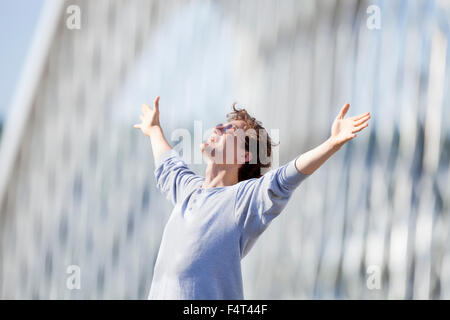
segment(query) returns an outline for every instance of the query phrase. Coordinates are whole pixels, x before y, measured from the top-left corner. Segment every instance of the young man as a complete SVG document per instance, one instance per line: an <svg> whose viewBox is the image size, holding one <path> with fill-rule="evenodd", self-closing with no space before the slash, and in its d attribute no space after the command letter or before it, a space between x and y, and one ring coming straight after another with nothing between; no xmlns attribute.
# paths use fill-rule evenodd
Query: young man
<svg viewBox="0 0 450 320"><path fill-rule="evenodd" d="M273 169L262 175L260 169L270 167L270 162L264 160L262 154L249 147L258 141L259 150L265 149L265 155L271 156L271 141L261 123L253 118L243 109L233 108L234 112L228 114L228 122L217 126L208 140L201 145L201 150L207 161L205 177L198 176L190 170L165 139L159 120L159 97L156 97L153 109L146 105L142 107L141 123L134 126L150 137L155 163L155 171L157 186L175 206L165 227L154 271L153 279L148 299L244 299L241 272L241 260L249 251L259 236L286 205L295 188L347 142L355 137L356 133L367 127L370 113L344 119L350 104L345 105L333 122L330 137L319 146L299 156L277 169Z"/></svg>

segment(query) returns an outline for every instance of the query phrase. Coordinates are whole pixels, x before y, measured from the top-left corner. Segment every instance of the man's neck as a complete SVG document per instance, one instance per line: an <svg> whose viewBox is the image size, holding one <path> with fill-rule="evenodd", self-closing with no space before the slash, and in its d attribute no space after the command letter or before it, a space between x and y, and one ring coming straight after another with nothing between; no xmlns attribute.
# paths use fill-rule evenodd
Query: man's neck
<svg viewBox="0 0 450 320"><path fill-rule="evenodd" d="M213 162L209 162L206 169L205 176L205 180L201 188L210 188L230 186L238 183L238 167L222 164L217 164Z"/></svg>

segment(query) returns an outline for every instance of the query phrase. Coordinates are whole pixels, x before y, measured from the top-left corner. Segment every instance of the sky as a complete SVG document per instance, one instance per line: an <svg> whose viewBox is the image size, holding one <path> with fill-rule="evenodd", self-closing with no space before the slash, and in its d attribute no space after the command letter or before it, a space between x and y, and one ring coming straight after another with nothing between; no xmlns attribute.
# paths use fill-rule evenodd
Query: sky
<svg viewBox="0 0 450 320"><path fill-rule="evenodd" d="M10 108L10 104L19 81L21 71L27 58L27 52L30 47L41 10L45 0L0 0L0 122L2 122L6 117Z"/></svg>

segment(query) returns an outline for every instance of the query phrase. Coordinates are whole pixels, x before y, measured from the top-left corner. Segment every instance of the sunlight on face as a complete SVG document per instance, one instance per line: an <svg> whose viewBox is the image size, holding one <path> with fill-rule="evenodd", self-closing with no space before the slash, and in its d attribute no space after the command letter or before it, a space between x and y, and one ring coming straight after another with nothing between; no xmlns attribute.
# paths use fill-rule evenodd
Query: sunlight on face
<svg viewBox="0 0 450 320"><path fill-rule="evenodd" d="M245 163L245 129L246 123L242 120L234 120L229 122L217 125L208 139L200 146L202 154L210 161L219 164L241 164Z"/></svg>

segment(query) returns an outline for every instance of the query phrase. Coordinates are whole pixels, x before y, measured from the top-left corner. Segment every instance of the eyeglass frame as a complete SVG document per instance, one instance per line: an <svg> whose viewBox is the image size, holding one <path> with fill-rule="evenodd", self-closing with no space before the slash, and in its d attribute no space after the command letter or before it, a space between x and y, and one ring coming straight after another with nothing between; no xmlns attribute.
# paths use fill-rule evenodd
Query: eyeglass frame
<svg viewBox="0 0 450 320"><path fill-rule="evenodd" d="M234 124L230 123L227 125L225 127L223 123L220 123L215 126L215 129L219 130L222 133L220 134L228 133L226 132L234 128L234 132L238 130L239 129L241 129Z"/></svg>
<svg viewBox="0 0 450 320"><path fill-rule="evenodd" d="M221 134L223 134L227 133L228 130L234 129L233 133L234 132L235 132L239 129L246 131L245 130L245 129L237 127L235 124L230 123L227 125L225 127L223 123L219 123L213 128L220 130ZM244 139L245 146L248 148L249 144L247 139Z"/></svg>

